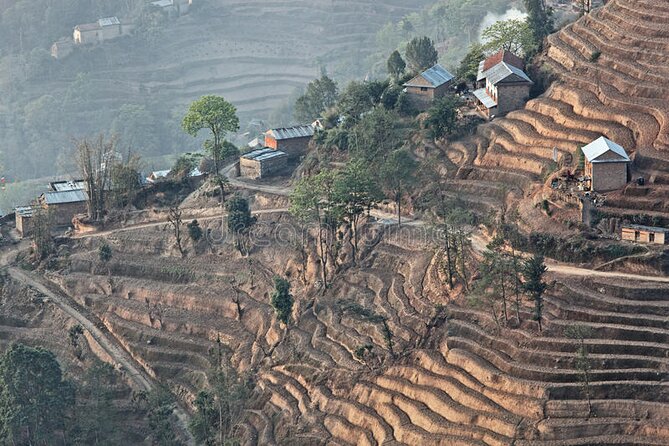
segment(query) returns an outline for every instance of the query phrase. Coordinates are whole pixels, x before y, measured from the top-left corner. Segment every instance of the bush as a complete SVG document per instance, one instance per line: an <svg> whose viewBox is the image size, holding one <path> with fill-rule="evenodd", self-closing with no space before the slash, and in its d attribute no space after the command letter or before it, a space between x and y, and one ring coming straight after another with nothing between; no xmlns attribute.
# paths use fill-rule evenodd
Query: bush
<svg viewBox="0 0 669 446"><path fill-rule="evenodd" d="M601 51L597 50L593 52L590 57L590 61L594 63L597 62L601 55Z"/></svg>

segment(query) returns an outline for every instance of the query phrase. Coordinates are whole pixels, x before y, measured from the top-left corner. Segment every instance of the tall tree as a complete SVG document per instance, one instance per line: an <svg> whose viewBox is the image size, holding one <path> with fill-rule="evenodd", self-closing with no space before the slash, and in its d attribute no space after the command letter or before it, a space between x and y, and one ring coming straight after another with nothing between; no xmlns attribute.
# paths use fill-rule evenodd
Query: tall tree
<svg viewBox="0 0 669 446"><path fill-rule="evenodd" d="M380 176L381 186L386 192L389 197L394 200L397 210L398 226L401 226L401 206L404 194L410 191L414 185L416 180L416 171L418 164L412 157L408 151L401 149L392 152L388 155L380 170Z"/></svg>
<svg viewBox="0 0 669 446"><path fill-rule="evenodd" d="M214 160L214 165L215 173L218 173L220 168L220 152L225 135L229 132L236 132L239 128L239 122L236 112L236 108L222 97L211 95L207 95L191 103L188 111L184 117L182 123L182 127L186 133L194 137L197 136L200 130L206 129L210 131L213 139L211 145L204 145Z"/></svg>
<svg viewBox="0 0 669 446"><path fill-rule="evenodd" d="M524 289L533 301L535 306L534 313L534 320L538 322L539 331L542 331L543 299L543 295L547 288L547 284L542 280L547 271L547 267L544 263L544 256L537 254L525 261L522 272L524 280Z"/></svg>
<svg viewBox="0 0 669 446"><path fill-rule="evenodd" d="M319 78L309 83L304 94L298 98L295 104L294 113L295 118L302 122L310 122L320 117L324 111L334 106L337 100L338 94L338 88L337 83L325 74Z"/></svg>
<svg viewBox="0 0 669 446"><path fill-rule="evenodd" d="M353 264L356 264L358 252L359 228L359 223L365 211L369 211L374 204L381 200L382 195L373 175L369 172L368 163L359 159L348 161L344 170L338 174L335 184L335 192L337 201L342 210L342 214L345 221L351 229L351 243Z"/></svg>
<svg viewBox="0 0 669 446"><path fill-rule="evenodd" d="M276 275L273 280L274 282L274 290L271 296L271 304L277 314L277 318L287 326L289 321L293 306L294 299L290 291L290 283L285 279Z"/></svg>
<svg viewBox="0 0 669 446"><path fill-rule="evenodd" d="M482 32L482 39L484 43L483 50L487 52L492 53L502 50L508 51L520 55L524 55L529 53L535 45L535 38L527 20L523 19L509 19L511 20L499 21L488 27Z"/></svg>
<svg viewBox="0 0 669 446"><path fill-rule="evenodd" d="M431 136L436 139L452 133L457 127L458 115L457 109L461 105L461 101L455 96L448 95L435 102L433 106L428 111L428 116L425 122L425 126L430 129Z"/></svg>
<svg viewBox="0 0 669 446"><path fill-rule="evenodd" d="M432 67L438 62L438 53L434 45L434 43L431 38L424 36L426 37L417 37L413 39L407 44L406 53L405 55L410 69L415 72L420 72Z"/></svg>
<svg viewBox="0 0 669 446"><path fill-rule="evenodd" d="M86 185L88 217L95 221L99 221L102 217L104 213L106 205L106 195L111 185L113 168L114 164L118 162L118 153L116 149L117 139L113 137L109 139L105 139L104 135L100 134L95 140L83 139L77 142L75 156L79 171Z"/></svg>
<svg viewBox="0 0 669 446"><path fill-rule="evenodd" d="M74 406L74 386L63 378L61 368L54 354L42 348L34 348L19 344L12 344L0 360L0 437L8 444L21 444L25 445L38 444L53 444L55 439L60 437L63 445L68 443L64 437L66 429L65 425L68 414Z"/></svg>
<svg viewBox="0 0 669 446"><path fill-rule="evenodd" d="M527 18L527 22L532 32L536 48L541 50L544 38L554 31L554 27L553 12L551 8L547 7L546 0L524 0L525 5L528 16Z"/></svg>
<svg viewBox="0 0 669 446"><path fill-rule="evenodd" d="M476 81L479 64L485 57L485 53L482 45L478 43L474 43L469 47L469 51L462 60L457 71L457 74L460 79L472 82Z"/></svg>
<svg viewBox="0 0 669 446"><path fill-rule="evenodd" d="M406 67L406 63L399 52L400 51L395 50L389 57L387 64L387 70L390 75L397 79L403 75L405 71Z"/></svg>

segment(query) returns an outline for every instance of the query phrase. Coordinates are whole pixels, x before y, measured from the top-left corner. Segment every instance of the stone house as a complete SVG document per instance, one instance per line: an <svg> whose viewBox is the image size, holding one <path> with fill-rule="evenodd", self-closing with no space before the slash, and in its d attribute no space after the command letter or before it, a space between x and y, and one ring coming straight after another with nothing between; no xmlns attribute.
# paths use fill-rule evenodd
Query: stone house
<svg viewBox="0 0 669 446"><path fill-rule="evenodd" d="M34 212L33 206L21 206L15 208L15 225L20 237L24 238L30 236L32 232L32 219Z"/></svg>
<svg viewBox="0 0 669 446"><path fill-rule="evenodd" d="M124 34L124 28L120 21L117 17L100 18L97 22L93 23L77 25L74 29L73 38L75 44L96 44L107 40L111 40L121 36Z"/></svg>
<svg viewBox="0 0 669 446"><path fill-rule="evenodd" d="M74 48L74 42L69 38L67 39L62 39L52 44L51 49L51 56L56 59L62 59L68 56L73 52Z"/></svg>
<svg viewBox="0 0 669 446"><path fill-rule="evenodd" d="M245 154L240 157L240 173L242 176L254 179L261 179L279 173L287 168L288 162L288 156L285 152L269 148L263 148Z"/></svg>
<svg viewBox="0 0 669 446"><path fill-rule="evenodd" d="M621 238L624 240L640 243L657 244L662 245L666 244L669 240L667 233L669 229L658 227L654 227L639 225L627 224L623 224Z"/></svg>
<svg viewBox="0 0 669 446"><path fill-rule="evenodd" d="M265 146L272 149L285 152L290 159L298 159L306 154L309 144L315 133L315 127L312 125L299 125L292 127L271 129L265 132Z"/></svg>
<svg viewBox="0 0 669 446"><path fill-rule="evenodd" d="M446 95L449 91L454 80L454 76L439 64L423 72L404 84L404 90L412 103L417 109L422 110L428 109L434 101Z"/></svg>
<svg viewBox="0 0 669 446"><path fill-rule="evenodd" d="M43 193L38 199L40 205L51 214L52 221L55 226L68 226L72 224L72 220L75 215L87 212L87 206L88 194L83 190L80 189L76 190L52 191Z"/></svg>
<svg viewBox="0 0 669 446"><path fill-rule="evenodd" d="M514 110L522 108L529 98L529 93L533 82L524 71L524 63L519 57L507 51L501 51L480 62L477 78L477 88L473 93L476 99L477 107L487 118L504 115Z"/></svg>
<svg viewBox="0 0 669 446"><path fill-rule="evenodd" d="M585 177L590 179L590 189L593 191L609 191L623 188L626 184L628 180L628 171L630 159L624 148L612 141L604 137L601 137L581 149L584 156L584 169Z"/></svg>

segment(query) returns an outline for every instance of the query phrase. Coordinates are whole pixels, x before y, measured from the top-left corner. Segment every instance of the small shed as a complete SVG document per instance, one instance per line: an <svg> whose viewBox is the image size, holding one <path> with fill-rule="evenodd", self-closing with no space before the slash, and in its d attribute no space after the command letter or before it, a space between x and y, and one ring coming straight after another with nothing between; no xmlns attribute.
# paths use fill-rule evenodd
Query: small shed
<svg viewBox="0 0 669 446"><path fill-rule="evenodd" d="M242 176L248 177L254 179L261 179L278 173L286 169L288 162L288 156L285 152L268 148L263 148L248 153L240 157L240 172Z"/></svg>
<svg viewBox="0 0 669 446"><path fill-rule="evenodd" d="M313 125L299 125L291 127L270 129L265 134L265 146L272 149L285 152L289 158L296 159L306 154L309 144L315 133L315 129Z"/></svg>
<svg viewBox="0 0 669 446"><path fill-rule="evenodd" d="M404 84L405 91L414 105L421 110L428 108L434 100L438 99L446 95L454 79L454 75L439 64L436 65L425 71Z"/></svg>
<svg viewBox="0 0 669 446"><path fill-rule="evenodd" d="M641 225L627 224L623 224L622 229L622 234L621 236L623 240L640 243L657 244L662 245L666 244L669 239L667 236L668 229L660 227L654 227Z"/></svg>
<svg viewBox="0 0 669 446"><path fill-rule="evenodd" d="M590 188L594 191L609 191L623 188L626 184L628 179L628 168L630 159L624 148L612 141L604 137L600 137L581 149L585 158L584 163L585 176L590 178Z"/></svg>
<svg viewBox="0 0 669 446"><path fill-rule="evenodd" d="M19 235L23 238L30 236L32 231L32 218L34 214L34 210L32 206L20 206L15 208L15 225Z"/></svg>

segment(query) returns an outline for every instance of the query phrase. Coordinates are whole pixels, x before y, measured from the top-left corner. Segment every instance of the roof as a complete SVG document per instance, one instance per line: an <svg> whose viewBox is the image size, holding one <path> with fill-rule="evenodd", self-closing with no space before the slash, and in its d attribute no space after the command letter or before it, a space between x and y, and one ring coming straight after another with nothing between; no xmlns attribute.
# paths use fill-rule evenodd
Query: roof
<svg viewBox="0 0 669 446"><path fill-rule="evenodd" d="M151 2L151 4L157 7L161 7L162 8L166 7L173 6L173 0L157 0L159 1L155 1Z"/></svg>
<svg viewBox="0 0 669 446"><path fill-rule="evenodd" d="M75 181L67 180L62 181L50 182L50 188L54 191L58 192L62 191L81 190L85 189L86 187L84 180L73 180Z"/></svg>
<svg viewBox="0 0 669 446"><path fill-rule="evenodd" d="M512 52L505 50L501 50L496 53L490 56L483 61L482 69L485 71L502 62L515 67L521 70L524 70L525 64L523 60Z"/></svg>
<svg viewBox="0 0 669 446"><path fill-rule="evenodd" d="M612 141L602 136L581 149L587 160L591 163L622 162L630 162L630 159L623 147ZM618 158L610 159L598 159L608 152L613 152Z"/></svg>
<svg viewBox="0 0 669 446"><path fill-rule="evenodd" d="M624 229L631 229L651 232L660 233L665 233L669 231L669 229L660 227L655 227L642 225L630 224L623 224L622 227Z"/></svg>
<svg viewBox="0 0 669 446"><path fill-rule="evenodd" d="M483 72L485 78L494 85L496 85L502 82L520 82L533 83L524 71L516 67L505 62L502 62Z"/></svg>
<svg viewBox="0 0 669 446"><path fill-rule="evenodd" d="M155 171L151 172L150 177L155 178L163 178L167 176L168 176L171 171L170 169L166 169L168 170L163 170Z"/></svg>
<svg viewBox="0 0 669 446"><path fill-rule="evenodd" d="M314 135L315 131L314 127L311 125L300 125L292 127L271 129L264 134L271 135L274 139L279 140L298 138L311 137Z"/></svg>
<svg viewBox="0 0 669 446"><path fill-rule="evenodd" d="M34 213L34 210L32 206L17 206L15 209L15 214L25 218L32 217Z"/></svg>
<svg viewBox="0 0 669 446"><path fill-rule="evenodd" d="M121 24L118 18L116 17L109 17L105 18L98 19L98 23L100 27L112 26L119 25Z"/></svg>
<svg viewBox="0 0 669 446"><path fill-rule="evenodd" d="M422 87L426 86L423 81L421 83L419 77L428 82L428 87L436 88L454 79L454 75L452 74L442 66L438 64L423 72L403 85L406 87Z"/></svg>
<svg viewBox="0 0 669 446"><path fill-rule="evenodd" d="M286 157L288 156L285 152L276 150L269 148L261 148L263 149L258 149L250 152L246 154L242 155L242 158L250 160L261 161L274 158L281 157Z"/></svg>
<svg viewBox="0 0 669 446"><path fill-rule="evenodd" d="M95 23L83 24L82 24L75 26L75 30L84 31L90 31L99 30L100 26L98 22Z"/></svg>
<svg viewBox="0 0 669 446"><path fill-rule="evenodd" d="M480 88L482 89L475 90L473 93L476 98L488 109L496 107L497 105L493 98L489 96L485 88Z"/></svg>
<svg viewBox="0 0 669 446"><path fill-rule="evenodd" d="M87 195L85 191L81 190L71 190L73 191L51 192L45 192L42 196L45 203L49 205L56 204L62 204L82 202L87 200Z"/></svg>

